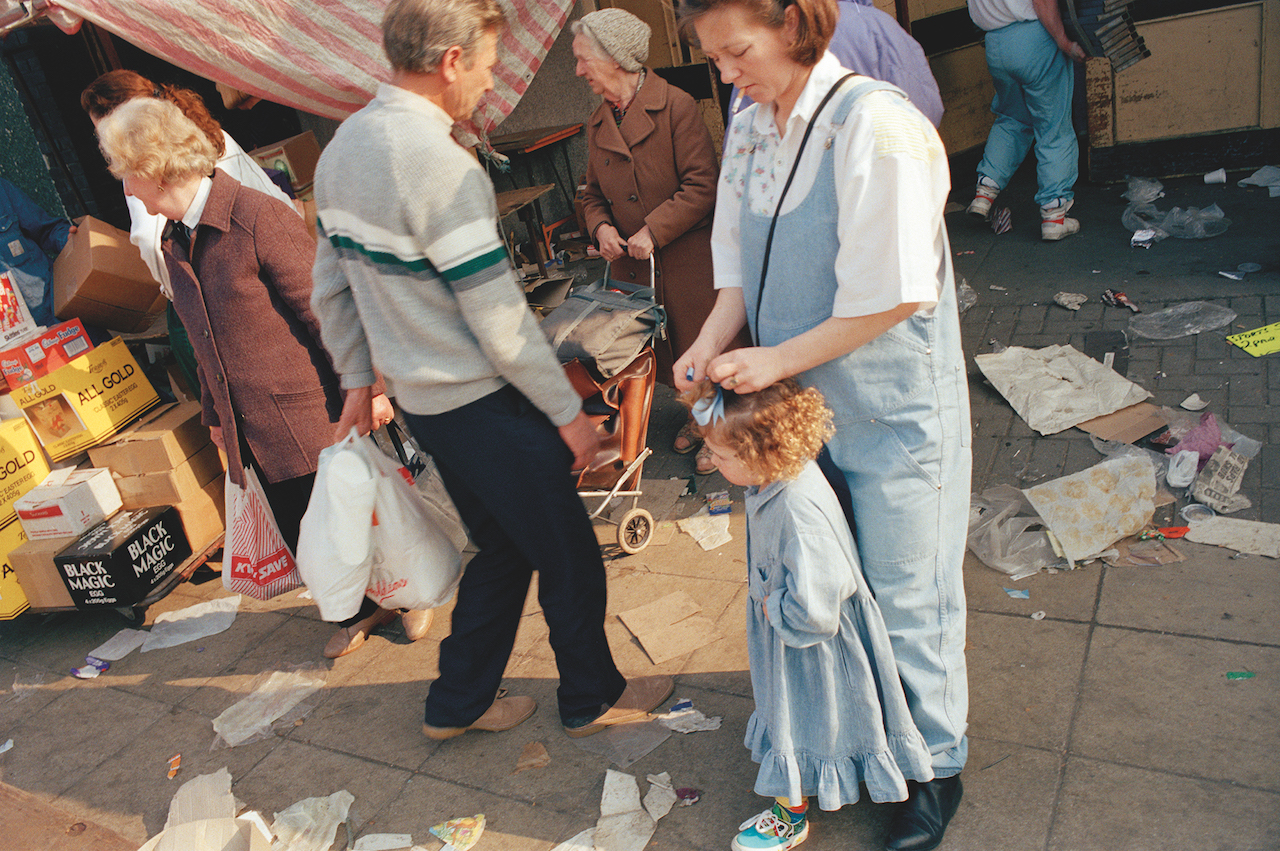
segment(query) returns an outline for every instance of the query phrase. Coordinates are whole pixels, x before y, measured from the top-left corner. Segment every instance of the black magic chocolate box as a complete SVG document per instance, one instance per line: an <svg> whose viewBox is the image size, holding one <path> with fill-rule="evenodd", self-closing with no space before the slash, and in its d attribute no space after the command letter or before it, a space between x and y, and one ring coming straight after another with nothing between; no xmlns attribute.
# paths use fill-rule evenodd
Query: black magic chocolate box
<svg viewBox="0 0 1280 851"><path fill-rule="evenodd" d="M176 509L171 506L121 511L81 535L77 542L57 555L54 560L71 596L77 607L84 608L99 606L131 606L142 600L192 554Z"/></svg>

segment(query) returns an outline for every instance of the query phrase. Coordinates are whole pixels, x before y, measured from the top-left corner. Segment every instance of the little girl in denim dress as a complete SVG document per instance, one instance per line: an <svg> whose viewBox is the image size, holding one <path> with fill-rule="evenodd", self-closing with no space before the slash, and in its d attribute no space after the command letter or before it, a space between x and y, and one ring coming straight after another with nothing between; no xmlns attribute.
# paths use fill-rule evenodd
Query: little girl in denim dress
<svg viewBox="0 0 1280 851"><path fill-rule="evenodd" d="M853 537L836 496L814 460L832 432L831 414L818 391L788 379L751 394L724 393L709 381L685 397L723 474L731 482L745 487L749 584L747 631L755 709L748 723L745 741L759 767L754 792L777 799L769 809L743 823L731 846L736 851L794 848L808 837L807 799L814 795L821 810L835 810L859 800L861 783L875 802L906 800L909 780L924 782L933 778L930 752L911 718L882 616L861 574Z"/></svg>

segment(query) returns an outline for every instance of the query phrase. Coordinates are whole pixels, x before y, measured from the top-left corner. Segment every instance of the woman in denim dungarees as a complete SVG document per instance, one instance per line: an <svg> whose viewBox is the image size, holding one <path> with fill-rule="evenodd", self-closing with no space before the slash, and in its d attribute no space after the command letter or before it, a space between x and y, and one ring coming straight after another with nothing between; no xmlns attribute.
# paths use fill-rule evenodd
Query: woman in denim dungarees
<svg viewBox="0 0 1280 851"><path fill-rule="evenodd" d="M934 781L909 784L910 796L894 817L886 845L892 851L924 851L938 846L961 797L959 777L967 756L964 592L962 575L971 469L969 408L952 269L942 212L950 186L946 153L932 125L895 88L857 75L836 86L847 73L825 49L837 16L835 0L681 0L680 16L728 82L756 102L735 117L726 142L712 238L717 303L694 345L674 364L677 388L686 389L707 377L729 389L752 392L789 376L820 390L835 413L836 434L828 447L851 492L856 538L864 573L882 611L911 713L933 756ZM724 351L743 325L751 331L755 347ZM761 292L766 243L770 252Z"/></svg>

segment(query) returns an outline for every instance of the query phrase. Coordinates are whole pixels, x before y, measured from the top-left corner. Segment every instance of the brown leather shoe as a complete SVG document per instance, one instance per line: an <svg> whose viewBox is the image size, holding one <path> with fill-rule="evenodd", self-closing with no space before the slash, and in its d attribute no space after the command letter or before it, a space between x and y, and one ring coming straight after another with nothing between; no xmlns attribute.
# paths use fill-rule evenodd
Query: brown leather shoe
<svg viewBox="0 0 1280 851"><path fill-rule="evenodd" d="M423 610L405 610L400 613L403 628L406 636L411 641L416 641L426 636L433 622L433 610L428 608Z"/></svg>
<svg viewBox="0 0 1280 851"><path fill-rule="evenodd" d="M348 627L341 627L323 649L323 657L332 659L344 656L360 648L372 631L394 619L396 611L379 608L366 618Z"/></svg>
<svg viewBox="0 0 1280 851"><path fill-rule="evenodd" d="M598 717L579 726L565 726L566 735L576 738L585 737L599 732L608 726L642 719L659 706L671 695L674 689L674 680L668 675L655 675L628 680L625 691L615 703Z"/></svg>
<svg viewBox="0 0 1280 851"><path fill-rule="evenodd" d="M469 730L500 732L514 728L533 715L537 707L536 702L529 696L512 696L496 699L486 712L472 724L466 727L436 727L423 723L423 734L434 740L444 740L461 735Z"/></svg>

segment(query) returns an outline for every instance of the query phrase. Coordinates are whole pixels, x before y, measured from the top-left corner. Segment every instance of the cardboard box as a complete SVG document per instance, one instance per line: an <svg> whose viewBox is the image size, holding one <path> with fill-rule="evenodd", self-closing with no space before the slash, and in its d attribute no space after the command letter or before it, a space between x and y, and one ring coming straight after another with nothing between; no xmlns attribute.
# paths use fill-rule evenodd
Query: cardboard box
<svg viewBox="0 0 1280 851"><path fill-rule="evenodd" d="M113 438L88 450L90 459L95 467L106 467L119 477L170 471L210 444L209 429L201 423L202 406L197 402L186 402L164 406L143 417Z"/></svg>
<svg viewBox="0 0 1280 851"><path fill-rule="evenodd" d="M41 328L32 318L20 290L11 274L6 271L0 271L0 344L8 344L20 341L37 333Z"/></svg>
<svg viewBox="0 0 1280 851"><path fill-rule="evenodd" d="M75 318L120 331L137 332L146 330L157 315L166 308L166 300L135 246L130 243L128 233L89 216L77 220L77 232L72 234L53 266L54 294L54 313L58 318L68 320Z"/></svg>
<svg viewBox="0 0 1280 851"><path fill-rule="evenodd" d="M55 563L76 606L82 608L102 606L131 606L142 600L191 555L191 548L183 532L178 512L172 506L122 511L86 532L73 544L55 557Z"/></svg>
<svg viewBox="0 0 1280 851"><path fill-rule="evenodd" d="M186 536L194 552L198 552L225 533L225 476L217 476L198 492L173 506L178 510Z"/></svg>
<svg viewBox="0 0 1280 851"><path fill-rule="evenodd" d="M223 475L225 471L222 459L215 444L208 443L204 448L172 470L115 478L124 508L139 508L163 505L174 505L196 495L212 480Z"/></svg>
<svg viewBox="0 0 1280 851"><path fill-rule="evenodd" d="M0 352L0 370L10 388L17 388L64 365L93 348L81 320L75 319L46 329L8 349Z"/></svg>
<svg viewBox="0 0 1280 851"><path fill-rule="evenodd" d="M50 474L50 467L34 433L25 419L17 418L0 421L0 524L6 524L16 518L14 503L22 496L41 483Z"/></svg>
<svg viewBox="0 0 1280 851"><path fill-rule="evenodd" d="M8 620L16 617L30 607L29 599L20 583L18 575L13 566L12 553L26 543L27 539L19 523L11 522L0 528L0 620Z"/></svg>
<svg viewBox="0 0 1280 851"><path fill-rule="evenodd" d="M42 483L17 500L14 507L28 539L35 540L77 536L109 517L122 507L121 497L113 481L109 470L92 468L83 470L66 469L53 471Z"/></svg>
<svg viewBox="0 0 1280 851"><path fill-rule="evenodd" d="M12 399L20 408L51 460L56 462L82 451L117 433L142 414L159 404L159 397L122 340L115 337L107 343L94 349L52 372L12 391Z"/></svg>
<svg viewBox="0 0 1280 851"><path fill-rule="evenodd" d="M264 168L271 168L284 172L288 177L296 193L300 195L313 184L315 168L321 153L319 144L313 132L309 130L303 133L273 144L261 147L248 153Z"/></svg>
<svg viewBox="0 0 1280 851"><path fill-rule="evenodd" d="M54 560L57 555L76 542L79 538L73 537L28 541L20 545L9 554L9 559L19 584L31 608L36 610L71 608L75 606Z"/></svg>

